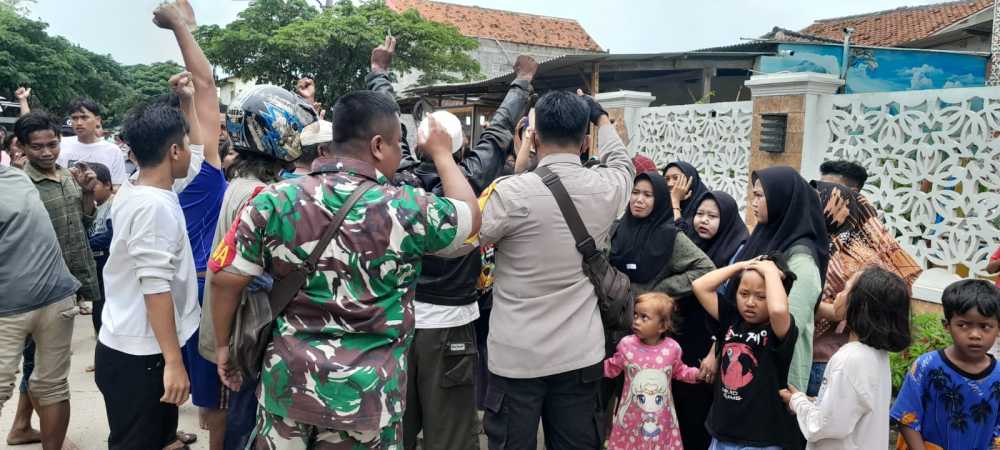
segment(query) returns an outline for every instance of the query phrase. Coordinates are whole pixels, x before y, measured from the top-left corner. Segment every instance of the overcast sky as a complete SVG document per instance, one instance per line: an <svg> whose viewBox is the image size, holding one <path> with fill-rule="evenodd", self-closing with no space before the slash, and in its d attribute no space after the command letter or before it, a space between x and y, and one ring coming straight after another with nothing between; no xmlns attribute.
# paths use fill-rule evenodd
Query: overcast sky
<svg viewBox="0 0 1000 450"><path fill-rule="evenodd" d="M739 43L741 37L757 37L777 26L796 30L809 26L814 20L938 2L934 0L632 0L625 1L560 0L450 0L455 3L577 19L602 47L615 53L635 53L679 51ZM80 2L61 0L39 0L32 7L29 15L50 24L49 33L60 35L94 52L111 55L120 62L129 64L181 59L171 34L151 24L151 11L161 0L103 0ZM249 3L245 0L191 0L201 24L227 24Z"/></svg>

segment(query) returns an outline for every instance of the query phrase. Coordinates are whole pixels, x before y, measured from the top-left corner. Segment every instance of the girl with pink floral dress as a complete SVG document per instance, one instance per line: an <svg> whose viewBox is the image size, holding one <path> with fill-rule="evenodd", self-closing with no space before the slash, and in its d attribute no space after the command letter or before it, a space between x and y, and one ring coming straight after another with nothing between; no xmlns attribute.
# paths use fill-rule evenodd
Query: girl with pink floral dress
<svg viewBox="0 0 1000 450"><path fill-rule="evenodd" d="M667 335L672 329L673 299L663 293L647 293L638 297L636 301L632 335L623 338L617 346L615 354L604 362L605 377L612 378L625 371L625 384L613 422L612 432L607 447L612 450L682 450L683 446L670 387L672 379L694 384L698 381L699 370L686 365L681 361L682 351L678 343Z"/></svg>

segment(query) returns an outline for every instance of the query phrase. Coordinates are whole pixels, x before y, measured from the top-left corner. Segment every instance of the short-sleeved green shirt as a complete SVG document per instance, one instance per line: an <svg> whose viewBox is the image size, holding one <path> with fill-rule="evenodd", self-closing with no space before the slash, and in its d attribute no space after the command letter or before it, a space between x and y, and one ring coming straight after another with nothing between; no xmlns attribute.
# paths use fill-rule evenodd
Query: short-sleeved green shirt
<svg viewBox="0 0 1000 450"><path fill-rule="evenodd" d="M60 166L56 166L56 174L53 178L44 174L29 163L25 165L24 170L36 187L52 222L65 261L73 276L80 281L81 286L77 293L85 300L96 301L103 301L100 292L96 264L90 246L86 230L94 220L93 214L89 215L84 214L82 204L82 191L68 170Z"/></svg>
<svg viewBox="0 0 1000 450"><path fill-rule="evenodd" d="M341 232L323 253L317 268L275 324L274 340L266 352L259 391L260 404L272 414L321 427L348 430L381 429L402 419L405 391L405 355L414 327L412 300L424 253L444 253L460 248L471 229L471 215L464 203L452 201L409 186L389 186L386 178L367 163L351 159L335 159L318 162L318 174L278 183L256 195L214 254L210 267L256 276L266 271L279 277L307 258L335 213L364 179L378 182L366 192L345 219Z"/></svg>

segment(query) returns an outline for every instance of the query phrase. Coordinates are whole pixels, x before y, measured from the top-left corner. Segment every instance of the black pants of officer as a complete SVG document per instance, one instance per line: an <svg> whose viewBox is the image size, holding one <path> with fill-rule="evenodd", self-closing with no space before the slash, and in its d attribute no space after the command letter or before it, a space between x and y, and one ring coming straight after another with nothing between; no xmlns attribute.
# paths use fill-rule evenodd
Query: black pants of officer
<svg viewBox="0 0 1000 450"><path fill-rule="evenodd" d="M599 363L585 368L544 377L527 379L515 379L503 377L491 373L487 389L484 422L490 450L535 450L537 446L538 421L542 422L546 450L577 450L600 449L604 439L601 427L602 418L598 408L598 388L603 375L603 366Z"/></svg>

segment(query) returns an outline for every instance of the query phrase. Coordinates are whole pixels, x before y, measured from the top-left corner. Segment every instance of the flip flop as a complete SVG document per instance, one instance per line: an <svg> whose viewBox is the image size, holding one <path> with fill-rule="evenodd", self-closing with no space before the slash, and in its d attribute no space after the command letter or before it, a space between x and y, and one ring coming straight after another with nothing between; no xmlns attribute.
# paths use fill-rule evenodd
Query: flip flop
<svg viewBox="0 0 1000 450"><path fill-rule="evenodd" d="M196 434L183 432L184 431L177 431L177 440L186 445L192 444L196 442L198 438Z"/></svg>

